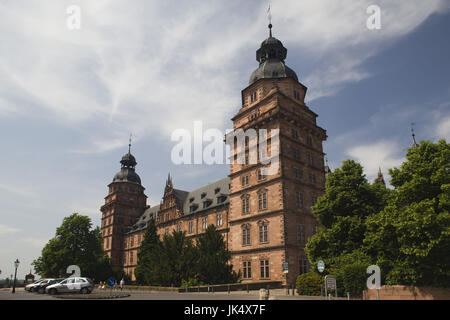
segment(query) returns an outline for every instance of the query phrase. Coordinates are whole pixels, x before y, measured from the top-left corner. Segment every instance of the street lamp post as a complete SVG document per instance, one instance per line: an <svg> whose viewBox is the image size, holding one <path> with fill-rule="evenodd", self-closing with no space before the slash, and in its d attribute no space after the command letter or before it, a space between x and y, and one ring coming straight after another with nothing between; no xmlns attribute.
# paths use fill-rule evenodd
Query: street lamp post
<svg viewBox="0 0 450 320"><path fill-rule="evenodd" d="M16 280L17 272L18 267L20 262L19 261L17 258L15 262L14 261L15 269L15 273L14 277L13 288L12 293L15 293Z"/></svg>

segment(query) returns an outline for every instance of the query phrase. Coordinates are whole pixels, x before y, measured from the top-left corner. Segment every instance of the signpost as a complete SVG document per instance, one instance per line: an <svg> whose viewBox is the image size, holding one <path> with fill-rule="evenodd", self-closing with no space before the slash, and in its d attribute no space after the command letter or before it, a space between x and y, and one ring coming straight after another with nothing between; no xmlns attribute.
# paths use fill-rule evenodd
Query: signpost
<svg viewBox="0 0 450 320"><path fill-rule="evenodd" d="M336 277L333 275L328 275L326 276L325 277L325 295L328 296L328 290L335 290L335 295L337 298L337 292Z"/></svg>
<svg viewBox="0 0 450 320"><path fill-rule="evenodd" d="M116 279L114 277L110 277L107 281L107 283L110 288L110 295L112 295L112 290L113 288L117 283Z"/></svg>
<svg viewBox="0 0 450 320"><path fill-rule="evenodd" d="M318 271L321 273L323 272L325 268L325 264L324 264L323 260L319 260L317 266Z"/></svg>

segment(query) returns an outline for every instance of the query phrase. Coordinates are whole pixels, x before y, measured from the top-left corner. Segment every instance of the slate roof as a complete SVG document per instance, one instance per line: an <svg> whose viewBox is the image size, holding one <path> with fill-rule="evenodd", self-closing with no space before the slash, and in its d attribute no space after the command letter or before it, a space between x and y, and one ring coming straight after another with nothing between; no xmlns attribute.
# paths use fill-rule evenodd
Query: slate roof
<svg viewBox="0 0 450 320"><path fill-rule="evenodd" d="M178 189L173 189L176 199L177 205L185 216L205 211L219 206L229 204L229 198L230 188L229 190L230 179L227 177L189 192ZM127 233L131 233L145 229L150 219L156 219L161 205L156 205L145 210L145 211L135 224L131 227ZM203 202L210 201L210 205L205 208L203 206ZM197 205L197 209L191 212L191 206Z"/></svg>

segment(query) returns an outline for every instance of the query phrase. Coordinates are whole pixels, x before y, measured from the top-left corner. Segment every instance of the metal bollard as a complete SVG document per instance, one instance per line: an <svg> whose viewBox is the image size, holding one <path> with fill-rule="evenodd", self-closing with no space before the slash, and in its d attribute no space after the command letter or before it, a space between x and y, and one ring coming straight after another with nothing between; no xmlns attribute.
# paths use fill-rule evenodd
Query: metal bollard
<svg viewBox="0 0 450 320"><path fill-rule="evenodd" d="M295 287L296 286L292 285L292 296L295 296Z"/></svg>
<svg viewBox="0 0 450 320"><path fill-rule="evenodd" d="M362 293L363 299L364 300L366 300L366 293L364 289Z"/></svg>
<svg viewBox="0 0 450 320"><path fill-rule="evenodd" d="M230 285L228 285L228 294L230 294Z"/></svg>

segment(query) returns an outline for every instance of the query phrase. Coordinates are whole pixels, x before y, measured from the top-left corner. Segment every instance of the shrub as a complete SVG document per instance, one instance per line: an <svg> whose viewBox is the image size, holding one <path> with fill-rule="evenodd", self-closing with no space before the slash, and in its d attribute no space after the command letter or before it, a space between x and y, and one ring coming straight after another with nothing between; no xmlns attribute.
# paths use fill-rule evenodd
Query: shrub
<svg viewBox="0 0 450 320"><path fill-rule="evenodd" d="M368 276L366 273L367 265L363 263L359 262L355 262L355 263L342 266L336 270L336 275L338 286L338 295L345 295L349 292L351 296L361 296L362 292L365 288Z"/></svg>
<svg viewBox="0 0 450 320"><path fill-rule="evenodd" d="M323 283L323 277L322 277L318 274L316 272L312 271L298 276L296 283L296 287L298 295L320 296L321 294L321 286Z"/></svg>

